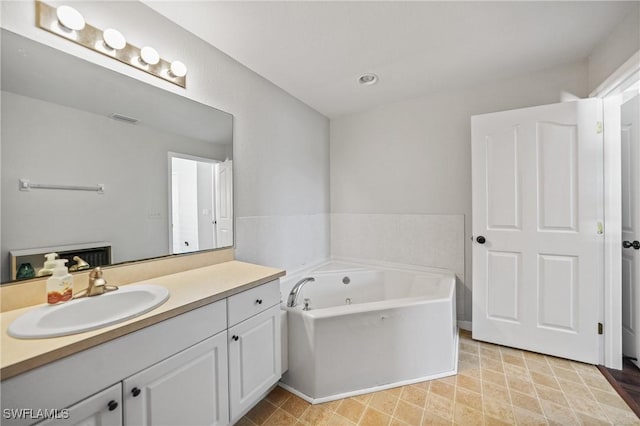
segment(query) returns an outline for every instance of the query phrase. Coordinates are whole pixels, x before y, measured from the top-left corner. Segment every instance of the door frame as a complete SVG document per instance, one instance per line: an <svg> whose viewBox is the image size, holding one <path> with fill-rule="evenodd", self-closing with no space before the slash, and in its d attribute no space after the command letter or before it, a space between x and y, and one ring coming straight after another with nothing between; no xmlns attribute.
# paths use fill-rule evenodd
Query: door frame
<svg viewBox="0 0 640 426"><path fill-rule="evenodd" d="M219 160L181 153L168 151L167 155L168 167L168 205L169 219L168 223L169 233L169 249L172 255L173 253L173 208L172 199L173 199L172 176L172 158L177 158L210 163L215 164L221 162ZM215 205L215 196L213 202Z"/></svg>
<svg viewBox="0 0 640 426"><path fill-rule="evenodd" d="M640 80L640 49L615 71L588 96L603 99L604 151L604 294L604 343L601 356L607 368L622 369L622 269L621 246L622 242L621 227L621 166L620 107L622 103L622 93Z"/></svg>

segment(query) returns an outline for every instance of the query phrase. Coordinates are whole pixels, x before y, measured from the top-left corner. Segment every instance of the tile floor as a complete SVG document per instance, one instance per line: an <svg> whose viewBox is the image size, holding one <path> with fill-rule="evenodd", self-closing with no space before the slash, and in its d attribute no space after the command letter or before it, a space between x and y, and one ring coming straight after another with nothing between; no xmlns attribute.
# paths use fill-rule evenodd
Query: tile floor
<svg viewBox="0 0 640 426"><path fill-rule="evenodd" d="M593 366L500 346L473 341L468 332L462 332L460 338L459 367L457 376L420 383L317 405L311 405L281 388L277 387L236 424L241 426L268 425L325 425L329 426L358 425L376 426L381 425L502 425L506 424L529 425L640 425L640 421L597 369Z"/></svg>

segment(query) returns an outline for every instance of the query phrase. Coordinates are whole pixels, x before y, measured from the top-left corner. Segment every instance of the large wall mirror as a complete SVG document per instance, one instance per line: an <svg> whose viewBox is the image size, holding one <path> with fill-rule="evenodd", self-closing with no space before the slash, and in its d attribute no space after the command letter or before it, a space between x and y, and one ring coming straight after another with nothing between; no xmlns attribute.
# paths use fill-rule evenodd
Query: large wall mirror
<svg viewBox="0 0 640 426"><path fill-rule="evenodd" d="M233 246L233 200L232 115L109 70L2 29L1 40L1 226L0 231L1 279L2 283L39 276L46 252L54 252L69 260L68 265L75 269L126 262L182 253Z"/></svg>

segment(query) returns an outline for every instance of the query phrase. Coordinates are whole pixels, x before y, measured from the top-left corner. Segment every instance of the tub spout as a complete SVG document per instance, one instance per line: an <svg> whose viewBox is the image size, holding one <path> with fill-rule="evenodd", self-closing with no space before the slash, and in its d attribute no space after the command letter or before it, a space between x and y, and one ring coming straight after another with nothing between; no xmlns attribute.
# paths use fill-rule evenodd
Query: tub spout
<svg viewBox="0 0 640 426"><path fill-rule="evenodd" d="M308 282L314 282L316 278L310 277L306 277L297 282L294 286L289 294L288 298L287 307L294 307L297 305L297 301L299 293L303 286Z"/></svg>

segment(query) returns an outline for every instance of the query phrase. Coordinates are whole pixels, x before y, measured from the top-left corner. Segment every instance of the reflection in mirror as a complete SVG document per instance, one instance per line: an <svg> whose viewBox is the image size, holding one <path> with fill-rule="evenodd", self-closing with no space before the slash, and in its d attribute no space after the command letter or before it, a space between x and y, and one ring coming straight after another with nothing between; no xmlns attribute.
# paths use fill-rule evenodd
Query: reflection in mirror
<svg viewBox="0 0 640 426"><path fill-rule="evenodd" d="M151 258L173 254L233 246L232 149L232 115L109 70L2 29L1 38L2 115L1 140L1 189L0 270L2 282L31 277L43 274L45 254L55 252L77 270L96 266ZM175 168L180 180L175 181L171 159L191 161L192 178Z"/></svg>

